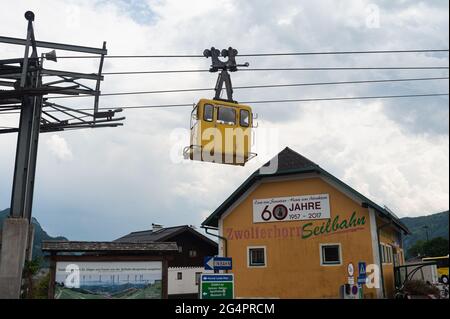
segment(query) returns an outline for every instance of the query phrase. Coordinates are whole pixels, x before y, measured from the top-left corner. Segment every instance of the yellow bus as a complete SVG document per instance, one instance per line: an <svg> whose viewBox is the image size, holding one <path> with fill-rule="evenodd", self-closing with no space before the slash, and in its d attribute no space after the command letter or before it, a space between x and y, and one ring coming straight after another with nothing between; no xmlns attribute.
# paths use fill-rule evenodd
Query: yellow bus
<svg viewBox="0 0 450 319"><path fill-rule="evenodd" d="M422 261L429 261L436 262L439 279L442 283L447 284L448 284L449 266L449 255L445 256L435 257L431 257L423 258Z"/></svg>

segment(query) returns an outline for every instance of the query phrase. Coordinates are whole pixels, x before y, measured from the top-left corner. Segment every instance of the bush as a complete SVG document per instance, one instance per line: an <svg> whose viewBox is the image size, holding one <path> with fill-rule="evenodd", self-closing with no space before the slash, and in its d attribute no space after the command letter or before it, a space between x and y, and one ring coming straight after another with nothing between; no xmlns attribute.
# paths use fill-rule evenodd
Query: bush
<svg viewBox="0 0 450 319"><path fill-rule="evenodd" d="M404 286L404 290L410 295L423 295L421 296L434 295L439 296L440 292L438 288L432 285L421 280L410 280L406 282Z"/></svg>
<svg viewBox="0 0 450 319"><path fill-rule="evenodd" d="M48 273L48 274L40 278L37 282L34 288L33 293L33 298L36 299L47 299L48 297L49 282L50 278L50 273Z"/></svg>
<svg viewBox="0 0 450 319"><path fill-rule="evenodd" d="M41 268L42 258L38 257L38 258L31 260L26 260L24 264L22 275L24 280L22 288L22 298L31 299L33 298L34 285L34 281L33 277L39 272L40 268Z"/></svg>

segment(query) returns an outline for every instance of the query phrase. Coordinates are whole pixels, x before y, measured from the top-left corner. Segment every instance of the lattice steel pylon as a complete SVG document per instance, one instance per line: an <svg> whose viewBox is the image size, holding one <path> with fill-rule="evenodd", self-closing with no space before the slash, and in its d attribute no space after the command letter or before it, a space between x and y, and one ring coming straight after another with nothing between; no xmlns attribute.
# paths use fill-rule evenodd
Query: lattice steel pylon
<svg viewBox="0 0 450 319"><path fill-rule="evenodd" d="M6 59L0 60L0 116L12 110L20 110L19 128L12 128L0 129L0 134L18 132L15 165L9 218L4 222L0 266L0 298L19 298L21 289L21 278L22 270L26 256L31 257L32 238L33 234L29 231L31 222L36 162L39 134L43 132L50 132L84 128L113 127L123 125L122 121L126 117L115 117L123 109L116 109L99 111L100 84L103 79L102 72L104 58L107 53L105 41L102 48L95 48L49 42L35 41L33 22L35 17L33 12L27 11L24 15L28 22L26 39L22 39L0 36L0 43L19 45L25 46L24 58ZM48 69L43 66L45 60L57 61L55 50L73 51L88 54L99 55L99 65L97 73L83 73ZM73 95L86 94L94 96L94 102L92 111L82 111L72 107L65 106L48 101L48 94L65 95ZM48 48L54 51L39 56L36 48Z"/></svg>

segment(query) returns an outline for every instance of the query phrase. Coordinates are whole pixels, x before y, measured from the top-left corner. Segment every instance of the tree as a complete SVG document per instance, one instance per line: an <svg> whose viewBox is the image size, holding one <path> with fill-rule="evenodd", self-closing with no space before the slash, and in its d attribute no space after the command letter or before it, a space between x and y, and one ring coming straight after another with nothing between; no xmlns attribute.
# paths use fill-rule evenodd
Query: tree
<svg viewBox="0 0 450 319"><path fill-rule="evenodd" d="M449 254L449 241L442 237L437 237L428 241L418 240L408 251L408 255L412 257L416 256L429 257L433 257L444 256Z"/></svg>
<svg viewBox="0 0 450 319"><path fill-rule="evenodd" d="M424 252L427 256L432 257L443 256L449 254L449 241L446 239L441 237L437 237L433 239L424 243Z"/></svg>
<svg viewBox="0 0 450 319"><path fill-rule="evenodd" d="M44 276L40 279L38 281L34 286L33 293L33 298L36 299L46 299L48 298L48 294L50 278L50 273L46 273L48 274Z"/></svg>
<svg viewBox="0 0 450 319"><path fill-rule="evenodd" d="M23 277L25 280L24 294L26 299L32 299L33 297L33 278L39 271L41 267L42 259L38 257L38 258L34 259L30 261L25 261L25 264L23 270Z"/></svg>
<svg viewBox="0 0 450 319"><path fill-rule="evenodd" d="M425 241L421 240L419 240L415 242L414 245L409 248L407 252L407 255L410 257L422 256L423 254L423 246Z"/></svg>

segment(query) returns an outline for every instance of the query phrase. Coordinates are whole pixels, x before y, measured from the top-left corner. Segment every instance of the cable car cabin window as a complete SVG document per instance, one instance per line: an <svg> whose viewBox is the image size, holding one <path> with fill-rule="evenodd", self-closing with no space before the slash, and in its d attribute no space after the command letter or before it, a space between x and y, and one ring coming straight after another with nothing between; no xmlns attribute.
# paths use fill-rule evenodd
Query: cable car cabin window
<svg viewBox="0 0 450 319"><path fill-rule="evenodd" d="M240 126L247 127L249 126L249 111L247 110L240 110Z"/></svg>
<svg viewBox="0 0 450 319"><path fill-rule="evenodd" d="M235 109L231 108L225 107L220 106L218 109L218 113L217 122L222 124L235 125L236 123L236 113Z"/></svg>
<svg viewBox="0 0 450 319"><path fill-rule="evenodd" d="M209 104L205 104L204 107L204 120L209 122L213 121L214 107L213 105Z"/></svg>

